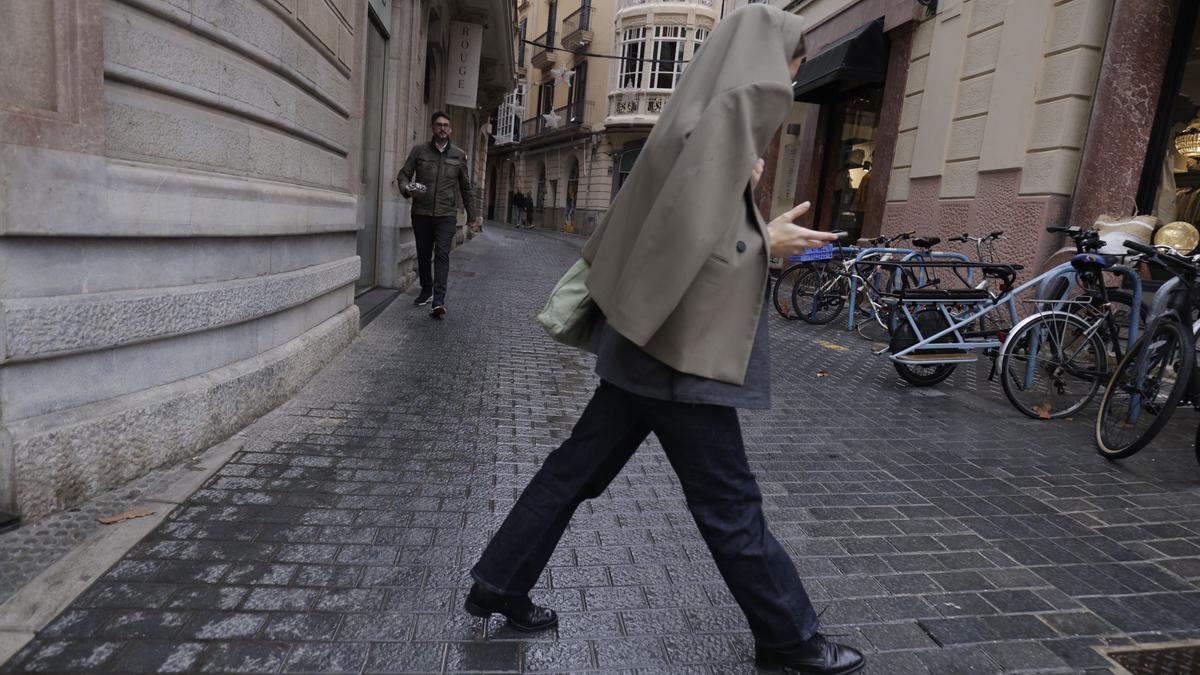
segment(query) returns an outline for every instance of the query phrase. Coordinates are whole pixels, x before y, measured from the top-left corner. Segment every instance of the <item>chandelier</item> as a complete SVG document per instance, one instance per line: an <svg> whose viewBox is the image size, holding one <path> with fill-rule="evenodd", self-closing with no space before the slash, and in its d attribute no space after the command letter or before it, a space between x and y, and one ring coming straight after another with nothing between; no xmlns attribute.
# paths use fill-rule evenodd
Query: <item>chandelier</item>
<svg viewBox="0 0 1200 675"><path fill-rule="evenodd" d="M1198 123L1194 122L1175 136L1174 143L1176 149L1181 155L1192 157L1200 157L1200 126L1192 126Z"/></svg>

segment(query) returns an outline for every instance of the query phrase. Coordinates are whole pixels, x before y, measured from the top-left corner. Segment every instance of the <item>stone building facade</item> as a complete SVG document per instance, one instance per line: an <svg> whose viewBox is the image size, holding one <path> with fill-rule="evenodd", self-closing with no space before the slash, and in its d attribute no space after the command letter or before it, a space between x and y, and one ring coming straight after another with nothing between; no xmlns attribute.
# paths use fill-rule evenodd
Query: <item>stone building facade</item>
<svg viewBox="0 0 1200 675"><path fill-rule="evenodd" d="M460 145L477 148L485 111L511 86L512 10L503 0L18 0L0 4L0 507L29 519L58 510L220 441L291 395L355 336L360 325L355 292L378 286L402 288L411 277L413 251L406 204L390 183L411 144L426 137L429 112L441 105L451 21L484 23L478 109L455 109Z"/></svg>
<svg viewBox="0 0 1200 675"><path fill-rule="evenodd" d="M719 0L518 0L518 32L531 43L519 47L517 70L520 82L495 117L501 120L489 156L488 214L502 221L517 222L511 198L517 192L531 196L535 205L531 221L535 227L585 234L590 233L610 204L692 54L719 20Z"/></svg>
<svg viewBox="0 0 1200 675"><path fill-rule="evenodd" d="M808 60L798 76L792 116L768 154L768 173L759 197L762 210L777 214L799 200L815 203L804 224L850 230L864 237L910 230L941 236L1006 230L999 254L1034 271L1057 258L1064 241L1044 232L1046 225L1070 223L1087 227L1101 214L1147 213L1196 222L1197 212L1184 210L1185 191L1200 186L1200 164L1175 148L1184 129L1200 129L1200 80L1195 3L1164 0L778 0L771 3L807 17ZM858 63L853 55L876 51L882 58L873 63Z"/></svg>

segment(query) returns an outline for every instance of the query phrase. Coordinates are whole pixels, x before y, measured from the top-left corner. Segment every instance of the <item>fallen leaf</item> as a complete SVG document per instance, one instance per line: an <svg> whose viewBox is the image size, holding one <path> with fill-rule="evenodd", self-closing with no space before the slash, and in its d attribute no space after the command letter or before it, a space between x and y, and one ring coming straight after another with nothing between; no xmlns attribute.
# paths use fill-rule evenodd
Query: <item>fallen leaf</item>
<svg viewBox="0 0 1200 675"><path fill-rule="evenodd" d="M1039 418L1047 420L1051 419L1050 411L1052 407L1049 401L1045 401L1041 404L1034 407L1034 412L1036 412Z"/></svg>
<svg viewBox="0 0 1200 675"><path fill-rule="evenodd" d="M830 377L831 373L829 371L825 370L819 370L816 374L818 378Z"/></svg>
<svg viewBox="0 0 1200 675"><path fill-rule="evenodd" d="M827 349L838 351L848 351L850 348L840 345L824 340L816 340L817 344Z"/></svg>
<svg viewBox="0 0 1200 675"><path fill-rule="evenodd" d="M153 511L134 509L112 516L100 516L95 519L102 524L110 525L126 521L132 519L154 515Z"/></svg>

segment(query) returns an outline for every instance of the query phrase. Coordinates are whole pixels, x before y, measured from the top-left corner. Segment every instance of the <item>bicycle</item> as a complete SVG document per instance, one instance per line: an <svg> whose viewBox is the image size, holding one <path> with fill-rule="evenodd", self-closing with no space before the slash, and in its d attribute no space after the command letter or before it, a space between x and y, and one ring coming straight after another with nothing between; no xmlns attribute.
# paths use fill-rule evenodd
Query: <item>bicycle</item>
<svg viewBox="0 0 1200 675"><path fill-rule="evenodd" d="M828 324L839 316L851 296L855 297L855 311L877 321L887 328L886 309L877 299L893 278L874 263L889 261L897 254L927 256L940 240L936 238L912 238L910 231L892 237L873 240L870 248L858 251L854 258L845 258L824 266L813 266L800 272L792 288L792 306L797 309L798 318L814 325ZM910 240L916 249L891 249L895 242ZM872 252L875 247L882 250Z"/></svg>
<svg viewBox="0 0 1200 675"><path fill-rule="evenodd" d="M795 289L802 276L812 270L818 270L821 279L832 278L832 269L856 258L860 250L858 246L839 246L834 248L832 257L821 260L805 260L789 259L795 263L782 271L776 278L772 293L773 305L779 314L789 320L802 319L809 323L823 324L833 320L840 313L845 301L845 294L830 293L814 306L810 306L808 318L800 316L794 303ZM912 236L913 232L906 232L890 237L879 237L868 242L872 246L890 246L900 241L908 240ZM810 277L805 280L810 285L818 282ZM826 318L826 312L835 312Z"/></svg>
<svg viewBox="0 0 1200 675"><path fill-rule="evenodd" d="M1186 257L1164 248L1156 248L1129 240L1126 247L1145 256L1146 261L1167 270L1172 277L1161 286L1154 296L1145 332L1122 358L1107 385L1096 421L1095 435L1099 453L1109 459L1121 459L1131 456L1146 446L1161 431L1180 404L1189 403L1200 408L1200 375L1195 372L1196 333L1200 324L1195 318L1200 298L1196 291L1200 270L1197 257Z"/></svg>
<svg viewBox="0 0 1200 675"><path fill-rule="evenodd" d="M978 361L979 353L993 361L988 379L993 380L997 372L999 352L1009 337L1007 327L1018 323L1017 296L1037 286L1039 301L1066 299L1080 273L1071 263L1058 266L1014 288L1016 273L1021 266L974 262L930 261L917 264L923 273L940 270L951 270L963 287L943 288L939 280L889 292L886 301L894 306L899 317L888 348L875 353L891 352L889 358L902 378L915 386L932 386L946 379L959 364ZM1077 228L1051 228L1050 231L1071 234L1080 253L1099 247L1098 237ZM1133 291L1129 306L1139 306L1141 294L1140 279L1131 268L1114 266L1108 271L1124 275ZM1007 311L1006 324L992 318L991 325L983 320L1001 308ZM1133 337L1136 331L1136 314L1130 313L1128 336ZM976 272L982 273L985 279L976 283L972 275ZM888 263L902 269L910 263ZM903 278L907 282L913 281L911 273ZM988 289L998 283L998 293Z"/></svg>
<svg viewBox="0 0 1200 675"><path fill-rule="evenodd" d="M1033 300L1040 309L1013 327L999 354L1002 390L1009 401L1019 412L1036 419L1055 419L1073 415L1092 401L1112 370L1110 363L1119 362L1124 355L1123 344L1127 342L1132 299L1129 295L1106 286L1103 274L1114 270L1115 260L1095 252L1104 245L1095 231L1084 232L1076 228L1051 227L1047 232L1067 234L1075 239L1078 253L1069 261L1077 273L1082 295L1073 299L1065 298L1065 289L1046 298Z"/></svg>

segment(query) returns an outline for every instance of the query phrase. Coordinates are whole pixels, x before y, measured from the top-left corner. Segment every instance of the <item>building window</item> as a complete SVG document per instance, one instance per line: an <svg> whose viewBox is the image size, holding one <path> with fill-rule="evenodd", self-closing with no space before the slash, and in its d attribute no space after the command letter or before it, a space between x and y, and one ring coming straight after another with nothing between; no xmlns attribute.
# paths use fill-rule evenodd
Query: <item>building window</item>
<svg viewBox="0 0 1200 675"><path fill-rule="evenodd" d="M554 80L549 80L539 86L539 97L537 113L539 115L547 114L553 111L555 91Z"/></svg>
<svg viewBox="0 0 1200 675"><path fill-rule="evenodd" d="M686 30L683 26L656 26L655 34L651 80L651 88L662 89L673 89L682 73L683 58Z"/></svg>
<svg viewBox="0 0 1200 675"><path fill-rule="evenodd" d="M703 43L707 38L710 32L710 30L706 28L696 28L694 34L694 39L693 54L698 51Z"/></svg>
<svg viewBox="0 0 1200 675"><path fill-rule="evenodd" d="M622 41L622 57L619 86L625 89L635 89L641 87L642 79L642 67L645 49L646 27L625 29Z"/></svg>
<svg viewBox="0 0 1200 675"><path fill-rule="evenodd" d="M549 0L548 19L546 37L546 44L549 48L555 46L557 15L557 0Z"/></svg>
<svg viewBox="0 0 1200 675"><path fill-rule="evenodd" d="M526 53L527 47L526 43L527 37L527 20L522 20L519 25L518 56L518 67L524 67L526 62Z"/></svg>
<svg viewBox="0 0 1200 675"><path fill-rule="evenodd" d="M587 63L583 62L575 66L568 94L568 103L569 107L566 121L575 124L582 124L586 100L587 76Z"/></svg>
<svg viewBox="0 0 1200 675"><path fill-rule="evenodd" d="M525 83L519 83L517 88L506 96L497 113L495 135L496 143L500 144L518 142L520 138L521 119L525 111Z"/></svg>

